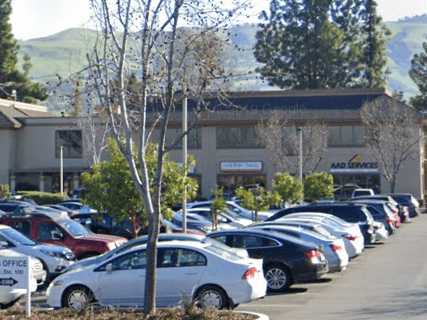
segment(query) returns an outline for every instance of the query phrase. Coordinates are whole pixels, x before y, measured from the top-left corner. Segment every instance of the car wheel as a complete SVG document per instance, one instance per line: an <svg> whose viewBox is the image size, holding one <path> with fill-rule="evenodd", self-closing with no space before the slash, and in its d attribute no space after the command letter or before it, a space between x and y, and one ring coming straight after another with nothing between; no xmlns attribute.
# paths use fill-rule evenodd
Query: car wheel
<svg viewBox="0 0 427 320"><path fill-rule="evenodd" d="M20 298L17 299L12 301L8 303L6 303L0 304L0 309L7 309L13 306Z"/></svg>
<svg viewBox="0 0 427 320"><path fill-rule="evenodd" d="M228 308L229 304L227 294L220 287L214 286L209 285L201 288L197 293L195 299L197 305L202 308L205 309L209 308L220 309Z"/></svg>
<svg viewBox="0 0 427 320"><path fill-rule="evenodd" d="M265 278L267 282L267 289L272 292L280 292L285 290L289 288L291 284L291 275L289 271L286 267L279 265L270 265L265 268Z"/></svg>
<svg viewBox="0 0 427 320"><path fill-rule="evenodd" d="M93 295L89 289L83 286L75 286L68 289L67 290L64 296L64 306L74 310L79 311L84 309L90 305L93 301L94 300Z"/></svg>

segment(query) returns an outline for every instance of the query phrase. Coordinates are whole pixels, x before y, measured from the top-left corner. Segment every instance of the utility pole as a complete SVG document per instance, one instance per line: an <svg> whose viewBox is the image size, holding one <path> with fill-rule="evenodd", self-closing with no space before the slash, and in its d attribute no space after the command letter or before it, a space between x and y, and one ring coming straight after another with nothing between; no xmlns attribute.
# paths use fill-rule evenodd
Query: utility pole
<svg viewBox="0 0 427 320"><path fill-rule="evenodd" d="M184 168L184 182L187 177L187 151L188 144L187 146L188 140L187 131L188 129L187 120L187 94L185 86L183 91L182 118L182 131L183 135L182 148L182 160ZM182 214L183 232L187 234L187 186L185 182L182 203Z"/></svg>
<svg viewBox="0 0 427 320"><path fill-rule="evenodd" d="M63 146L60 146L60 190L61 196L63 196L64 186L64 181L63 162Z"/></svg>
<svg viewBox="0 0 427 320"><path fill-rule="evenodd" d="M297 129L299 142L299 155L298 159L299 163L298 169L299 173L299 179L302 184L303 182L303 131L302 127L298 127Z"/></svg>

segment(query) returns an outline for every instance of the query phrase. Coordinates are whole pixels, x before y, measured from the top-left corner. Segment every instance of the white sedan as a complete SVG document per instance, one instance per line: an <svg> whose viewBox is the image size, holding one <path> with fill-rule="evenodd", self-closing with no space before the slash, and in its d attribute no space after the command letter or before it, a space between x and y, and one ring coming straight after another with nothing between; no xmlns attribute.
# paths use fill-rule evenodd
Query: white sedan
<svg viewBox="0 0 427 320"><path fill-rule="evenodd" d="M266 293L267 284L263 274L262 261L249 258L243 258L217 248L208 243L189 241L169 241L158 243L157 294L157 306L162 307L169 307L178 305L185 301L195 301L202 307L231 308L241 303L264 297ZM67 272L52 282L47 291L48 303L53 308L68 307L79 311L93 301L105 306L143 308L146 258L146 246L142 245L98 264Z"/></svg>

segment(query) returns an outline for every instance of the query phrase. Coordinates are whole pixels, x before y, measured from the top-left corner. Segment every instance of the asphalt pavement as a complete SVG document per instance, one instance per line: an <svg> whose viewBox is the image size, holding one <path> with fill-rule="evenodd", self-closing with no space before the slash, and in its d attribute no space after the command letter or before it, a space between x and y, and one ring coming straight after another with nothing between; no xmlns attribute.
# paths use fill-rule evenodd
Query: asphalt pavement
<svg viewBox="0 0 427 320"><path fill-rule="evenodd" d="M239 306L237 310L245 310L263 313L269 315L271 320L282 320L286 319L299 320L362 320L427 319L427 214L422 214L410 223L402 225L400 229L383 244L377 244L368 248L358 257L351 261L347 269L343 272L329 275L317 283L299 284L292 287L289 292L283 294L269 295L261 300Z"/></svg>

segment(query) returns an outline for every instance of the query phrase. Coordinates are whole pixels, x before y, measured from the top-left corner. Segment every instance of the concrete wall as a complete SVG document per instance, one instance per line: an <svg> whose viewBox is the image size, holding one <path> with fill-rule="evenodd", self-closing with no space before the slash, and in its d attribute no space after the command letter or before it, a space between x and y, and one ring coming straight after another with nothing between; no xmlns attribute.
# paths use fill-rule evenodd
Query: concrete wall
<svg viewBox="0 0 427 320"><path fill-rule="evenodd" d="M59 160L55 154L55 131L59 130L76 129L78 127L65 123L58 123L56 124L46 124L42 125L32 124L24 126L18 130L17 134L15 170L18 171L30 171L48 169L59 169ZM82 159L64 159L64 168L84 168L88 167L88 160L84 151Z"/></svg>
<svg viewBox="0 0 427 320"><path fill-rule="evenodd" d="M197 162L196 167L196 173L201 175L202 187L202 195L206 197L210 195L212 190L217 183L217 175L221 174L220 167L221 161L261 161L263 164L263 168L260 174L265 174L267 178L267 186L271 188L271 183L275 173L271 159L268 153L265 149L216 149L216 128L211 126L202 127L202 148L197 150L189 150L189 153L195 156ZM415 148L415 153L413 157L403 164L399 175L396 188L396 192L409 192L414 194L418 199L422 197L421 155L419 149ZM345 147L341 148L329 148L317 171L330 171L332 163L339 162L348 162L355 155L360 155L364 162L375 162L375 159L371 156L367 147L360 147L354 148ZM381 192L385 193L390 191L390 186L381 173L381 168L378 169L381 177ZM170 155L170 159L180 162L182 161L182 150L173 150Z"/></svg>
<svg viewBox="0 0 427 320"><path fill-rule="evenodd" d="M0 184L9 184L9 174L14 165L15 159L15 129L0 129Z"/></svg>

